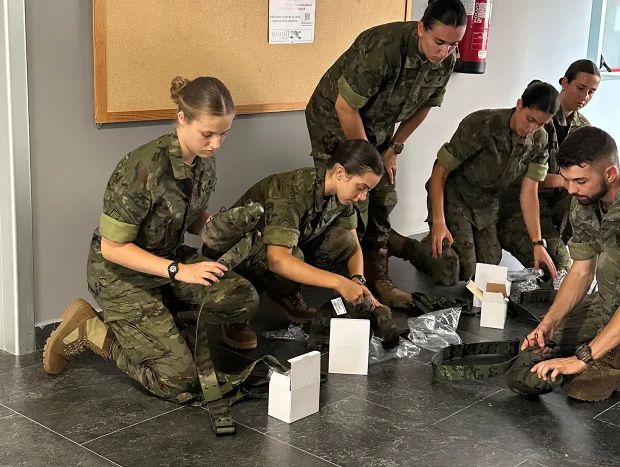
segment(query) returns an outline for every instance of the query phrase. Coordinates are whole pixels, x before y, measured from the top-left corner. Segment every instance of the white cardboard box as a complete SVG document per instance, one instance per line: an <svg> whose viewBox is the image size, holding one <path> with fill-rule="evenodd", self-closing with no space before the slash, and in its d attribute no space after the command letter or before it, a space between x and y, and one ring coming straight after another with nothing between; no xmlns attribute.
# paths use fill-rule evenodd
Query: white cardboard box
<svg viewBox="0 0 620 467"><path fill-rule="evenodd" d="M368 375L368 363L370 332L370 320L364 319L331 318L330 327L329 366L329 373L351 374L364 375Z"/></svg>
<svg viewBox="0 0 620 467"><path fill-rule="evenodd" d="M477 263L474 279L475 284L483 291L487 291L487 283L502 284L506 284L506 296L510 295L511 284L507 277L508 268L500 266L483 263ZM474 297L473 306L480 307L482 306L482 300L475 296Z"/></svg>
<svg viewBox="0 0 620 467"><path fill-rule="evenodd" d="M286 375L276 372L272 373L269 386L268 415L288 423L291 423L318 412L319 408L320 378L320 364L321 354L317 350L288 360L291 366L290 374Z"/></svg>
<svg viewBox="0 0 620 467"><path fill-rule="evenodd" d="M507 311L507 307L504 294L497 292L489 292L485 291L483 294L481 313L480 326L484 327L500 329L504 329Z"/></svg>

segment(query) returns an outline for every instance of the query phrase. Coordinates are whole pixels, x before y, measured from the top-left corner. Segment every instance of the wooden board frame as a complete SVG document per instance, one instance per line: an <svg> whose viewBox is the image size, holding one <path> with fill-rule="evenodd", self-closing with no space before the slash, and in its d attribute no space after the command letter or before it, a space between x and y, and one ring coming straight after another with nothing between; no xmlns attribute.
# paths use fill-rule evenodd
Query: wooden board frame
<svg viewBox="0 0 620 467"><path fill-rule="evenodd" d="M95 119L96 124L105 123L162 120L170 120L176 118L176 109L160 109L133 111L111 112L107 111L107 79L106 56L106 6L107 0L92 0L93 24L94 76L94 97ZM297 102L239 105L237 107L237 114L250 114L304 110L308 101L303 102ZM404 0L405 6L404 20L410 20L413 0Z"/></svg>

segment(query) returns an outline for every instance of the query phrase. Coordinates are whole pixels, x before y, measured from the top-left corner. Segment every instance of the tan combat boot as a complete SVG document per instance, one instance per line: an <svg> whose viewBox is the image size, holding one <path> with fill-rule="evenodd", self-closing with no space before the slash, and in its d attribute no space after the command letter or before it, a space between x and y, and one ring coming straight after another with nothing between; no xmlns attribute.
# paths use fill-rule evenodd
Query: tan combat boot
<svg viewBox="0 0 620 467"><path fill-rule="evenodd" d="M421 272L434 278L437 284L448 286L455 285L459 280L460 268L458 254L449 246L444 247L440 258L434 258L432 254L432 247L430 241L430 233L424 240L420 241L408 238L401 235L392 229L388 239L388 248L389 254L408 261L417 269Z"/></svg>
<svg viewBox="0 0 620 467"><path fill-rule="evenodd" d="M251 328L249 323L231 323L229 324L222 325L222 340L231 347L242 350L250 350L257 347L257 337L255 332Z"/></svg>
<svg viewBox="0 0 620 467"><path fill-rule="evenodd" d="M114 337L112 331L99 317L89 303L82 299L77 299L70 303L63 315L61 322L56 329L52 332L45 345L43 355L43 363L45 371L50 374L59 374L64 370L70 360L74 357L89 349L106 359L111 359L110 352Z"/></svg>
<svg viewBox="0 0 620 467"><path fill-rule="evenodd" d="M307 324L311 322L316 312L315 308L309 307L306 303L302 294L302 285L296 284L293 289L286 293L282 293L274 288L267 291L268 298L280 307L289 321L295 324Z"/></svg>
<svg viewBox="0 0 620 467"><path fill-rule="evenodd" d="M412 298L411 294L398 290L389 277L389 262L386 248L378 251L364 252L364 269L368 285L370 289L381 303L393 308L409 308L412 304Z"/></svg>
<svg viewBox="0 0 620 467"><path fill-rule="evenodd" d="M620 370L614 368L607 362L602 359L593 363L585 372L578 375L568 384L567 391L569 397L583 401L597 402L608 399L615 391L620 390Z"/></svg>

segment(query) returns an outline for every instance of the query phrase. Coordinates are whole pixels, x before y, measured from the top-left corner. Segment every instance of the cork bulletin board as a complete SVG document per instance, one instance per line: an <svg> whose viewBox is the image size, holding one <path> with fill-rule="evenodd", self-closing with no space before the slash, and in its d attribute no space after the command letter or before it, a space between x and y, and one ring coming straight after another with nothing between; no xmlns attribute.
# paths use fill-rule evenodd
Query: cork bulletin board
<svg viewBox="0 0 620 467"><path fill-rule="evenodd" d="M303 110L320 78L333 62L348 48L359 33L375 25L408 19L411 14L411 0L316 0L315 41L311 44L268 44L268 0L93 0L94 83L95 121L101 123L172 119L176 113L169 95L170 81L177 75L192 78L203 75L219 77L230 89L239 114Z"/></svg>

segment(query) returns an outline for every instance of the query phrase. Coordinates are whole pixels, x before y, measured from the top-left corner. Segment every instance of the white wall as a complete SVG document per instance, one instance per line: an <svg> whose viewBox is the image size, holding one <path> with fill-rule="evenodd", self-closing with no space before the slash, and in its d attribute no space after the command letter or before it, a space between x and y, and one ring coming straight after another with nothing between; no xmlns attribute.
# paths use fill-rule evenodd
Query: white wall
<svg viewBox="0 0 620 467"><path fill-rule="evenodd" d="M392 217L395 228L406 234L428 230L424 221L427 216L425 183L428 179L438 148L452 136L462 118L474 111L483 108L510 107L514 105L528 83L533 79L541 79L558 86L558 81L572 61L586 56L590 17L591 0L494 0L491 24L487 70L484 75L453 74L443 106L439 109L433 109L428 118L409 140L403 153L399 158L398 186L399 202ZM619 105L611 106L610 102L620 103L620 81L607 81L602 84L597 96L583 113L595 124L614 134L620 143L620 129L617 122L620 115ZM427 0L413 0L413 19L421 18Z"/></svg>

